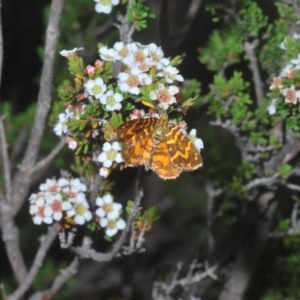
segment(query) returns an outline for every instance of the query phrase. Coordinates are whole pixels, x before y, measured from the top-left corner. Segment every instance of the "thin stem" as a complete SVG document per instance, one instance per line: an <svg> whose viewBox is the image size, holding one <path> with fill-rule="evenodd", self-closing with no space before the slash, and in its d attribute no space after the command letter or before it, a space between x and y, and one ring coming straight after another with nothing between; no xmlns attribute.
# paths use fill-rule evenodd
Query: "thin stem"
<svg viewBox="0 0 300 300"><path fill-rule="evenodd" d="M79 261L78 257L75 257L69 266L65 269L60 271L60 275L57 276L54 281L52 285L48 290L41 292L37 292L28 299L30 300L34 300L49 299L53 297L61 288L65 283L77 273L79 265Z"/></svg>
<svg viewBox="0 0 300 300"><path fill-rule="evenodd" d="M12 187L10 169L10 162L7 149L8 148L3 120L5 116L1 116L0 119L0 129L1 147L2 159L4 172L5 186L6 191L5 192L6 196L6 200L7 202L11 202Z"/></svg>
<svg viewBox="0 0 300 300"><path fill-rule="evenodd" d="M53 226L48 229L48 233L47 234L43 239L39 248L37 252L31 268L26 277L24 278L22 283L14 293L7 298L7 300L16 300L21 298L24 294L31 286L38 272L42 266L45 257L56 236L56 233L55 226Z"/></svg>
<svg viewBox="0 0 300 300"><path fill-rule="evenodd" d="M252 43L246 42L245 41L244 47L245 51L248 55L250 64L249 67L252 72L253 76L255 93L256 97L257 104L260 108L261 104L262 106L263 89L262 81L258 64L258 61L254 50L258 44L258 39L255 39Z"/></svg>

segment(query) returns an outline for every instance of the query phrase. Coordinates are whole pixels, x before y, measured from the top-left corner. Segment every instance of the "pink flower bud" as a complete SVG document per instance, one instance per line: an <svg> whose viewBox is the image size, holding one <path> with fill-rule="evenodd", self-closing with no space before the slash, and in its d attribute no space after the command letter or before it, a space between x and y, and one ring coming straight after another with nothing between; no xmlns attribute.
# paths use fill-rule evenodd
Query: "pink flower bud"
<svg viewBox="0 0 300 300"><path fill-rule="evenodd" d="M110 173L108 169L104 167L102 167L101 169L100 167L99 174L99 175L105 178L107 178L109 174Z"/></svg>
<svg viewBox="0 0 300 300"><path fill-rule="evenodd" d="M101 61L99 58L98 60L96 60L94 65L96 66L94 67L103 67L104 65L104 61Z"/></svg>
<svg viewBox="0 0 300 300"><path fill-rule="evenodd" d="M86 68L86 70L89 75L93 75L96 71L96 68L94 66L88 65Z"/></svg>

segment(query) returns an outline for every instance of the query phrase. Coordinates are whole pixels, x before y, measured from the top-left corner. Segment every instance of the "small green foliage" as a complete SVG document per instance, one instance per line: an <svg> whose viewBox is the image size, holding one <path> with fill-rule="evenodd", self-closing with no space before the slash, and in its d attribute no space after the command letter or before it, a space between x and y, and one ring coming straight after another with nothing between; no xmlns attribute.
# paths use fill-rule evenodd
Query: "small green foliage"
<svg viewBox="0 0 300 300"><path fill-rule="evenodd" d="M214 31L211 35L207 46L203 49L201 48L199 52L200 56L199 57L200 62L207 65L207 69L213 71L219 71L226 67L234 64L240 62L240 55L243 51L243 43L240 36L234 31L226 32Z"/></svg>
<svg viewBox="0 0 300 300"><path fill-rule="evenodd" d="M154 18L155 16L154 11L152 10L148 7L144 5L142 0L132 0L132 6L128 8L127 16L127 22L130 24L135 24L135 30L139 30L147 28L147 18Z"/></svg>
<svg viewBox="0 0 300 300"><path fill-rule="evenodd" d="M289 176L292 169L292 166L288 164L283 164L285 165L278 166L277 171L282 177L287 178Z"/></svg>
<svg viewBox="0 0 300 300"><path fill-rule="evenodd" d="M260 30L266 26L268 21L268 17L264 14L257 4L257 3L251 1L251 2L248 1L245 6L245 7L240 10L240 14L242 18L243 23L242 30L246 32L246 34L250 37L255 37L259 35Z"/></svg>
<svg viewBox="0 0 300 300"><path fill-rule="evenodd" d="M250 177L254 177L252 176L257 173L257 171L255 165L252 163L247 162L249 161L244 160L243 159L242 164L239 168L239 172L241 175L242 176L248 180L252 178Z"/></svg>
<svg viewBox="0 0 300 300"><path fill-rule="evenodd" d="M282 219L280 220L276 230L278 232L283 232L287 231L290 228L291 222L289 218L287 219Z"/></svg>
<svg viewBox="0 0 300 300"><path fill-rule="evenodd" d="M182 95L182 99L179 101L185 103L183 102L187 99L193 99L196 106L200 104L203 99L202 97L199 97L201 90L201 82L195 79L193 79L185 82L186 84L182 87L180 91L183 96Z"/></svg>
<svg viewBox="0 0 300 300"><path fill-rule="evenodd" d="M243 185L243 180L241 177L237 176L233 176L232 182L230 183L229 188L233 193L243 198L248 200L252 200L252 196L253 197Z"/></svg>

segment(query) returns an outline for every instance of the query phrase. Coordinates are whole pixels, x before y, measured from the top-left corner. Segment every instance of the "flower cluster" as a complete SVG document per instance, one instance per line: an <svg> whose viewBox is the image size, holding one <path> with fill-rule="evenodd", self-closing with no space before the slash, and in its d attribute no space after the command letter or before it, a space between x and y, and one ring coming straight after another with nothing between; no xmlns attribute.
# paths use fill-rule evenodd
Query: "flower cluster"
<svg viewBox="0 0 300 300"><path fill-rule="evenodd" d="M30 206L30 213L33 218L33 222L38 225L43 223L50 224L54 222L64 221L70 225L82 225L92 220L93 216L86 198L86 185L82 183L79 179L72 179L60 178L59 180L51 179L47 179L45 183L41 184L39 188L40 191L36 194L32 194L29 198ZM100 227L105 228L105 234L110 237L116 234L120 230L125 229L125 221L120 216L122 209L122 205L118 203L114 203L111 195L109 194L96 199L97 210L95 212L95 219L100 226Z"/></svg>
<svg viewBox="0 0 300 300"><path fill-rule="evenodd" d="M272 96L273 98L269 107L268 108L268 113L272 115L276 113L276 106L280 103L280 99L284 99L285 103L296 105L300 100L300 90L296 88L296 82L299 75L300 65L300 54L297 54L297 57L291 58L289 62L283 69L278 77L274 77L270 86L270 90L272 91ZM300 34L294 34L292 38L287 38L281 43L279 47L284 50L286 50L290 43L297 43L300 45Z"/></svg>
<svg viewBox="0 0 300 300"><path fill-rule="evenodd" d="M174 95L178 93L179 89L174 85L169 86L164 84L171 84L177 81L183 81L183 77L179 73L178 69L170 65L170 60L164 57L162 49L153 43L146 45L142 45L136 42L127 44L120 42L114 44L113 48L108 48L104 46L99 49L99 53L102 60L107 61L120 62L122 65L121 71L118 75L118 85L121 91L127 93L137 96L141 94L143 86L153 86L150 96L151 100L158 100L162 109L168 109L169 105L176 103ZM163 80L159 82L160 78Z"/></svg>
<svg viewBox="0 0 300 300"><path fill-rule="evenodd" d="M97 216L98 216L100 220L99 223L102 228L105 228L105 234L110 237L114 235L119 231L117 230L122 230L124 229L126 224L124 220L120 218L120 214L122 209L122 205L118 203L114 203L111 195L107 194L102 197L98 197L96 200L96 204L99 208L95 212Z"/></svg>
<svg viewBox="0 0 300 300"><path fill-rule="evenodd" d="M79 179L73 179L69 180L61 177L59 180L51 179L47 179L46 183L39 185L40 192L33 194L29 197L30 207L30 214L32 215L34 224L39 224L43 223L50 224L56 221L60 221L66 216L74 224L82 225L92 219L92 215L85 195L86 187Z"/></svg>

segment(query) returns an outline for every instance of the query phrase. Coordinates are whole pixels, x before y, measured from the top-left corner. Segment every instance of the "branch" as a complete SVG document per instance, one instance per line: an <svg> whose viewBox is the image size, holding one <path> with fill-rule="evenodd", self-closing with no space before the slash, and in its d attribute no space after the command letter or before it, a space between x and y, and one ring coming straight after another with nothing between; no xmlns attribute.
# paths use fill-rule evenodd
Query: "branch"
<svg viewBox="0 0 300 300"><path fill-rule="evenodd" d="M0 119L0 131L1 145L2 159L4 172L5 186L6 191L5 192L6 196L6 200L7 202L11 202L12 189L11 180L10 167L10 163L7 148L8 148L3 120L5 116L1 116Z"/></svg>
<svg viewBox="0 0 300 300"><path fill-rule="evenodd" d="M268 177L257 178L251 181L245 186L247 190L249 190L255 187L264 185L265 186L271 186L275 182L278 177L280 177L279 173L275 173L272 177L266 178Z"/></svg>
<svg viewBox="0 0 300 300"><path fill-rule="evenodd" d="M21 284L14 293L7 298L7 300L17 300L21 298L27 290L31 287L32 283L35 279L38 272L42 266L45 257L56 236L56 234L55 225L53 226L48 228L48 232L46 236L44 236L41 242L41 244L37 252L34 260L32 264L31 268L26 277L23 278L23 282Z"/></svg>
<svg viewBox="0 0 300 300"><path fill-rule="evenodd" d="M205 262L204 267L204 272L194 271L203 265L198 263L195 259L190 265L187 274L184 278L178 279L180 274L182 273L183 266L182 263L177 264L177 267L170 281L166 283L164 282L155 282L153 286L152 297L154 299L161 300L166 299L170 299L165 296L169 296L174 290L178 285L185 289L189 285L191 285L199 282L208 276L212 279L217 280L218 278L215 273L218 267L216 265L209 268L208 262Z"/></svg>
<svg viewBox="0 0 300 300"><path fill-rule="evenodd" d="M263 89L262 80L260 74L257 58L254 50L256 47L258 43L258 39L256 39L251 42L253 43L245 42L244 44L244 48L246 53L248 54L250 63L249 67L253 74L254 85L257 103L259 107L262 105L261 99L262 101L263 93Z"/></svg>
<svg viewBox="0 0 300 300"><path fill-rule="evenodd" d="M40 170L46 166L51 163L56 156L62 149L65 146L66 142L64 138L63 137L60 141L50 153L44 158L38 162L36 164L31 170L32 173L36 172Z"/></svg>
<svg viewBox="0 0 300 300"><path fill-rule="evenodd" d="M143 196L143 188L144 174L139 180L138 189L135 197L134 206L129 217L127 221L126 226L121 235L119 239L116 243L114 248L108 253L100 253L91 248L91 240L86 237L85 240L85 245L82 247L76 247L71 249L82 258L90 258L96 261L100 262L104 262L109 261L117 255L122 247L125 240L126 239L136 215L139 212L141 200Z"/></svg>
<svg viewBox="0 0 300 300"><path fill-rule="evenodd" d="M79 265L79 260L76 256L69 266L65 269L60 271L60 275L56 277L51 287L47 290L42 292L38 292L32 295L29 299L30 300L35 300L48 299L52 298L63 285L72 277L77 273Z"/></svg>
<svg viewBox="0 0 300 300"><path fill-rule="evenodd" d="M95 178L94 176L94 181L92 182L90 187L91 191L90 197L89 201L93 208L95 207L95 201L98 195L101 184L103 180L103 176L102 178L99 174L96 174Z"/></svg>
<svg viewBox="0 0 300 300"><path fill-rule="evenodd" d="M9 261L14 274L19 284L21 284L25 277L27 273L27 269L20 249L19 240L19 232L17 227L15 226L13 216L14 218L14 209L11 204L7 202L4 198L0 198L0 218L2 233L2 237L5 247L7 255Z"/></svg>
<svg viewBox="0 0 300 300"><path fill-rule="evenodd" d="M41 76L41 80L37 103L37 107L33 124L33 126L27 148L22 162L20 171L17 173L13 183L13 189L12 202L17 212L24 201L30 185L31 175L31 170L35 164L39 150L45 127L46 120L48 115L51 103L51 89L53 74L53 70L56 47L59 31L59 21L60 19L64 1L62 0L52 0L48 25L46 33L45 54L43 67Z"/></svg>

